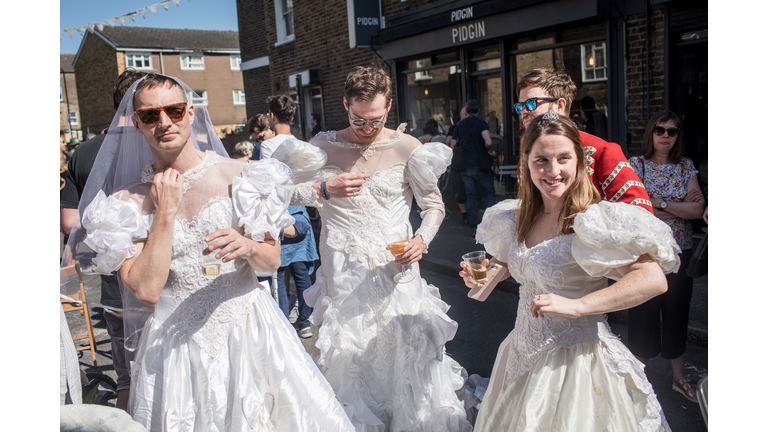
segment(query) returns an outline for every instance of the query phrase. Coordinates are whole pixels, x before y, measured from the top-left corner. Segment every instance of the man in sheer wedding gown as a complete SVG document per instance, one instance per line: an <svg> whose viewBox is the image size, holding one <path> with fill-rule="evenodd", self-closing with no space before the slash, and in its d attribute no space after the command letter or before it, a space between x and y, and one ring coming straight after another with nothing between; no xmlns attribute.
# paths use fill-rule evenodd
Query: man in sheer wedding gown
<svg viewBox="0 0 768 432"><path fill-rule="evenodd" d="M340 131L321 132L306 146L297 141L287 141L275 150L273 157L288 164L294 172L294 205L316 206L323 221L319 249L322 265L317 272L316 282L305 294L306 302L315 309L310 320L320 328L317 344L321 352L316 362L331 385L358 432L439 431L455 432L471 430L463 403L455 394L464 384L459 364L445 353L445 343L454 337L458 325L447 316L448 305L442 301L438 289L420 278L418 263L444 218L444 208L437 182L451 160L451 150L442 143L421 144L417 139L404 133L404 123L395 130L384 127L391 106L392 84L386 73L380 69L357 67L347 76L344 103L351 126ZM414 196L422 212L421 226L414 234L408 220ZM407 241L401 254L394 256L386 247L393 240ZM410 280L394 281L402 266L410 266ZM319 170L312 168L320 157L328 159Z"/></svg>
<svg viewBox="0 0 768 432"><path fill-rule="evenodd" d="M99 171L83 197L96 196L82 212L82 226L87 232L85 243L98 253L93 260L99 273L117 270L130 301L124 302L126 311L132 311L139 301L154 307L142 330L131 367L131 386L128 413L150 431L262 431L351 432L353 428L331 388L310 359L287 320L280 313L265 284L256 279L254 271L272 273L280 264L280 245L273 239L294 220L285 212L292 192L284 186L291 176L288 167L274 160L247 163L228 159L204 109L188 103L193 93L186 85L172 77L151 74L132 85L123 100L95 165L114 168L103 175ZM102 190L113 184L116 190L108 198ZM125 323L129 330L136 323Z"/></svg>

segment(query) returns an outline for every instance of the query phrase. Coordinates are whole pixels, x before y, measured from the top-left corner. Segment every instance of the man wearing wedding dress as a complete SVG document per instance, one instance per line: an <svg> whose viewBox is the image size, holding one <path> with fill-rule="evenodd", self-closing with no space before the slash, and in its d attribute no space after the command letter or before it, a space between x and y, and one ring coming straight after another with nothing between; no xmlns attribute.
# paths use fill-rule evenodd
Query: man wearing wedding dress
<svg viewBox="0 0 768 432"><path fill-rule="evenodd" d="M445 353L445 343L454 337L458 325L446 315L449 306L440 299L439 291L420 277L418 264L444 217L444 208L437 181L451 161L451 150L440 142L423 144L404 132L405 123L394 130L385 127L391 105L393 83L384 71L376 68L356 67L347 76L343 103L351 125L343 130L318 133L307 148L292 147L288 141L274 152L273 157L285 162L294 170L294 205L316 205L323 221L319 249L322 265L317 272L316 283L304 293L307 303L315 309L310 319L319 327L317 364L331 385L358 432L433 431L462 432L471 430L463 404L455 394L463 385L460 366ZM414 233L408 220L414 196L421 210L421 225ZM328 160L321 169L313 171L304 168L302 160L325 156ZM394 256L386 247L395 240L405 246Z"/></svg>
<svg viewBox="0 0 768 432"><path fill-rule="evenodd" d="M152 73L130 87L117 113L110 130L95 165L116 168L120 173L97 174L95 188L114 182L115 193L107 197L100 189L84 212L82 225L88 232L85 242L97 252L96 262L99 273L118 270L123 285L138 301L151 306L152 313L142 331L131 367L131 386L128 413L150 431L263 431L350 432L354 429L330 387L303 348L292 328L253 271L271 273L280 265L280 246L275 240L280 230L294 222L286 212L291 192L284 186L290 178L290 169L275 160L246 163L228 159L204 108L189 104L191 90L177 79Z"/></svg>

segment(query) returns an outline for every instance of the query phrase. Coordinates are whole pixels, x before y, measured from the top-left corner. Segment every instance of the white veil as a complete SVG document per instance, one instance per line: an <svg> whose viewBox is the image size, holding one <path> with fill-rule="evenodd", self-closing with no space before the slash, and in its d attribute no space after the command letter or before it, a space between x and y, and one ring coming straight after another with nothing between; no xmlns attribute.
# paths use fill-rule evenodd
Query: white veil
<svg viewBox="0 0 768 432"><path fill-rule="evenodd" d="M83 279L86 286L100 286L101 282L99 275L90 270L92 260L97 255L83 242L87 233L80 223L84 210L101 190L108 196L124 185L139 177L148 162L154 162L154 158L149 146L142 135L134 127L132 119L134 115L133 97L139 83L152 74L135 81L125 94L99 151L79 201L78 213L65 249L61 263L62 267L78 261L83 271ZM134 356L129 354L137 348L141 330L146 320L153 311L155 307L140 303L119 279L123 302L123 313L126 355L126 363ZM204 106L195 105L195 112L191 135L196 148L202 151L212 150L222 157L229 157L213 127L209 114ZM60 292L62 296L69 297L80 289L72 278L61 280ZM178 83L185 91L187 102L191 105L196 95L192 89L175 77L168 77ZM89 302L90 306L95 306L116 309L93 302Z"/></svg>

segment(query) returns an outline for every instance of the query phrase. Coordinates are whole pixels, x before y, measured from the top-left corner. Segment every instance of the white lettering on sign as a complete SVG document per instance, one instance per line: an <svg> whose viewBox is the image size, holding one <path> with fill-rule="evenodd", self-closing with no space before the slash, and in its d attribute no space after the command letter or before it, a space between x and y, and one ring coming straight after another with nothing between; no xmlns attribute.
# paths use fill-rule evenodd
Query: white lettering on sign
<svg viewBox="0 0 768 432"><path fill-rule="evenodd" d="M451 21L454 22L468 19L473 17L473 7L469 7L467 8L461 9L451 12Z"/></svg>
<svg viewBox="0 0 768 432"><path fill-rule="evenodd" d="M357 17L357 24L360 25L369 25L374 26L372 25L378 26L379 24L379 19L374 17Z"/></svg>
<svg viewBox="0 0 768 432"><path fill-rule="evenodd" d="M483 20L479 22L464 26L452 28L451 32L452 36L452 43L460 42L464 42L468 40L485 37L485 24Z"/></svg>

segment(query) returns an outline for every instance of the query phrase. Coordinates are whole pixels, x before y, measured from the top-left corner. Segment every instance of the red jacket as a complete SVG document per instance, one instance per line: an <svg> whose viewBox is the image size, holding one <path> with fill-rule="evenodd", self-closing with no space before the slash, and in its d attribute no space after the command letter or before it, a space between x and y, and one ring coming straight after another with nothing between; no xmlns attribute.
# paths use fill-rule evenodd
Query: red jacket
<svg viewBox="0 0 768 432"><path fill-rule="evenodd" d="M612 202L622 202L640 206L653 213L652 206L644 186L631 167L618 144L607 142L595 136L583 132L579 132L586 154L588 166L588 172L592 181L605 200Z"/></svg>

